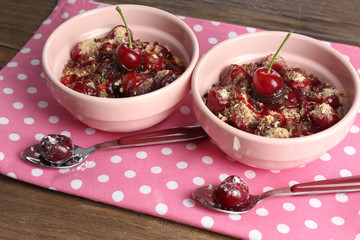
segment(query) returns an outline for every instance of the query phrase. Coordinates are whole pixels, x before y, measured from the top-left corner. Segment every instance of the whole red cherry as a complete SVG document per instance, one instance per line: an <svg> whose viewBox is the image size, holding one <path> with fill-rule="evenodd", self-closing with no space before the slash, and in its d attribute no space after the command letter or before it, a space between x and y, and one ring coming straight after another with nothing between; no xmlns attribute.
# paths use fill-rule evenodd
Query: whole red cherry
<svg viewBox="0 0 360 240"><path fill-rule="evenodd" d="M67 161L73 155L74 147L72 140L68 137L63 135L54 134L50 134L45 136L44 136L40 142L39 148L39 152L41 156L50 162L59 164Z"/></svg>
<svg viewBox="0 0 360 240"><path fill-rule="evenodd" d="M228 177L222 182L218 186L215 190L213 199L214 203L218 204L222 208L227 209L231 209L238 208L245 205L247 203L249 196L249 192L248 187L246 183L243 179L237 176L233 175Z"/></svg>
<svg viewBox="0 0 360 240"><path fill-rule="evenodd" d="M268 68L264 67L260 67L262 68L257 69L254 74L253 77L253 86L258 93L265 96L272 95L278 92L282 87L283 83L281 75L279 73L272 69L270 69L270 73L268 73Z"/></svg>
<svg viewBox="0 0 360 240"><path fill-rule="evenodd" d="M120 7L117 6L116 9L120 14L122 18L127 31L128 38L128 42L126 42L117 47L117 48L114 53L114 59L115 61L118 65L126 70L133 70L140 66L142 60L141 51L136 45L132 43L132 37Z"/></svg>
<svg viewBox="0 0 360 240"><path fill-rule="evenodd" d="M261 67L255 71L253 78L253 86L257 93L261 95L266 96L277 95L276 93L280 92L281 89L283 84L282 78L280 74L274 70L272 68L273 65L275 60L281 49L287 40L290 36L289 32L286 37L274 55L270 64L268 68L266 67Z"/></svg>

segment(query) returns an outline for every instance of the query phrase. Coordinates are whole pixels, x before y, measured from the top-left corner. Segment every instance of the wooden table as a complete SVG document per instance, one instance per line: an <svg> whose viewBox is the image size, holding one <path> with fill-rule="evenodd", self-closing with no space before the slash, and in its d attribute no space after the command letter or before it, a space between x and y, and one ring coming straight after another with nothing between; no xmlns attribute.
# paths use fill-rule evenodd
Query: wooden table
<svg viewBox="0 0 360 240"><path fill-rule="evenodd" d="M0 175L0 239L7 239L231 239L233 238L208 231L176 223L159 218L135 212L48 190ZM155 0L143 0L119 1L103 0L108 3L128 3L148 5L166 10L175 14L218 21L270 30L293 31L324 40L360 46L360 0L346 0L342 1L334 0L319 1L307 0L276 0L272 1L260 0L193 1L187 0L180 1L172 0L163 1ZM0 0L0 68L4 67L15 55L30 38L56 5L57 0L19 0L15 1L5 0Z"/></svg>

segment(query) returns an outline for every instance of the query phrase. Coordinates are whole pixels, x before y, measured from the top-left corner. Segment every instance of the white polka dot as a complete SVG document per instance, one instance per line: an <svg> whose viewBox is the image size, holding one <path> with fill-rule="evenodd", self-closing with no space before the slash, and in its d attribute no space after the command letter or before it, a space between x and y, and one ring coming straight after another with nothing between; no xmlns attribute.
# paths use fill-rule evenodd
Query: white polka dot
<svg viewBox="0 0 360 240"><path fill-rule="evenodd" d="M49 118L49 122L54 124L59 122L59 117L55 116L50 116Z"/></svg>
<svg viewBox="0 0 360 240"><path fill-rule="evenodd" d="M283 204L283 209L287 211L294 211L295 210L295 206L291 203L288 202Z"/></svg>
<svg viewBox="0 0 360 240"><path fill-rule="evenodd" d="M41 141L41 140L44 136L44 134L38 133L40 134L36 134L35 137L36 140Z"/></svg>
<svg viewBox="0 0 360 240"><path fill-rule="evenodd" d="M4 78L1 74L0 76L0 81L3 80L4 80Z"/></svg>
<svg viewBox="0 0 360 240"><path fill-rule="evenodd" d="M145 194L149 194L151 191L151 187L147 185L144 185L139 188L140 193Z"/></svg>
<svg viewBox="0 0 360 240"><path fill-rule="evenodd" d="M286 234L290 232L290 227L288 225L284 224L279 224L278 223L277 228L280 233Z"/></svg>
<svg viewBox="0 0 360 240"><path fill-rule="evenodd" d="M35 120L33 118L29 117L28 117L24 119L24 123L29 125L34 124Z"/></svg>
<svg viewBox="0 0 360 240"><path fill-rule="evenodd" d="M97 131L93 128L86 128L85 131L85 133L89 135L92 135Z"/></svg>
<svg viewBox="0 0 360 240"><path fill-rule="evenodd" d="M120 163L122 160L121 156L114 155L116 156L112 156L110 159L111 162L116 163Z"/></svg>
<svg viewBox="0 0 360 240"><path fill-rule="evenodd" d="M340 175L343 177L348 177L352 176L352 174L350 170L346 169L342 169L341 171L340 169Z"/></svg>
<svg viewBox="0 0 360 240"><path fill-rule="evenodd" d="M214 37L210 37L208 40L209 43L212 44L217 44L218 40Z"/></svg>
<svg viewBox="0 0 360 240"><path fill-rule="evenodd" d="M88 168L93 168L97 165L96 164L94 161L86 161L85 163L85 167Z"/></svg>
<svg viewBox="0 0 360 240"><path fill-rule="evenodd" d="M191 199L184 199L183 201L183 205L186 207L194 207L195 206L195 202Z"/></svg>
<svg viewBox="0 0 360 240"><path fill-rule="evenodd" d="M347 55L343 54L344 57L349 61L350 61L350 57Z"/></svg>
<svg viewBox="0 0 360 240"><path fill-rule="evenodd" d="M241 220L241 215L239 214L229 214L229 218L232 220L236 221Z"/></svg>
<svg viewBox="0 0 360 240"><path fill-rule="evenodd" d="M186 144L186 149L191 150L195 150L197 147L198 146L194 143L190 143Z"/></svg>
<svg viewBox="0 0 360 240"><path fill-rule="evenodd" d="M346 222L345 221L343 218L336 216L331 218L331 222L336 225L342 225Z"/></svg>
<svg viewBox="0 0 360 240"><path fill-rule="evenodd" d="M326 180L326 178L324 176L320 175L316 175L314 178L315 181Z"/></svg>
<svg viewBox="0 0 360 240"><path fill-rule="evenodd" d="M38 107L43 108L44 108L48 107L48 103L45 101L42 101L38 102Z"/></svg>
<svg viewBox="0 0 360 240"><path fill-rule="evenodd" d="M34 35L33 38L36 39L41 39L42 35L41 33L38 33Z"/></svg>
<svg viewBox="0 0 360 240"><path fill-rule="evenodd" d="M248 179L252 179L256 177L256 173L252 170L246 170L244 174L246 178L247 177Z"/></svg>
<svg viewBox="0 0 360 240"><path fill-rule="evenodd" d="M38 92L38 89L35 87L29 87L27 90L28 93L30 94L34 94Z"/></svg>
<svg viewBox="0 0 360 240"><path fill-rule="evenodd" d="M168 189L173 190L177 189L178 187L178 183L174 181L168 181L166 185Z"/></svg>
<svg viewBox="0 0 360 240"><path fill-rule="evenodd" d="M5 125L9 124L9 120L5 117L0 117L0 124Z"/></svg>
<svg viewBox="0 0 360 240"><path fill-rule="evenodd" d="M294 185L300 183L297 181L293 180L289 182L289 185L290 187Z"/></svg>
<svg viewBox="0 0 360 240"><path fill-rule="evenodd" d="M22 109L24 107L23 103L19 102L15 102L13 105L14 108L17 109Z"/></svg>
<svg viewBox="0 0 360 240"><path fill-rule="evenodd" d="M76 3L76 0L68 0L67 2L70 4L72 4Z"/></svg>
<svg viewBox="0 0 360 240"><path fill-rule="evenodd" d="M191 111L189 107L187 106L183 106L181 107L180 108L180 112L185 115L191 114L190 113Z"/></svg>
<svg viewBox="0 0 360 240"><path fill-rule="evenodd" d="M200 186L204 184L205 182L203 178L199 177L195 177L193 180L193 183L196 185Z"/></svg>
<svg viewBox="0 0 360 240"><path fill-rule="evenodd" d="M360 240L360 233L355 236L355 240Z"/></svg>
<svg viewBox="0 0 360 240"><path fill-rule="evenodd" d="M136 157L139 159L145 159L147 157L147 153L143 151L140 151L136 153Z"/></svg>
<svg viewBox="0 0 360 240"><path fill-rule="evenodd" d="M10 95L8 94L13 94L14 90L11 88L4 88L3 91L4 93Z"/></svg>
<svg viewBox="0 0 360 240"><path fill-rule="evenodd" d="M212 228L214 224L214 222L213 218L209 217L210 216L206 216L202 218L201 221L201 225L206 228Z"/></svg>
<svg viewBox="0 0 360 240"><path fill-rule="evenodd" d="M71 187L74 189L80 189L83 183L80 179L76 179L76 180L71 181Z"/></svg>
<svg viewBox="0 0 360 240"><path fill-rule="evenodd" d="M225 173L223 173L219 175L219 179L220 181L224 181L229 175Z"/></svg>
<svg viewBox="0 0 360 240"><path fill-rule="evenodd" d="M47 25L51 23L52 22L51 19L47 19L43 21L43 24Z"/></svg>
<svg viewBox="0 0 360 240"><path fill-rule="evenodd" d="M213 159L209 156L206 156L202 157L202 162L205 164L212 164L213 163Z"/></svg>
<svg viewBox="0 0 360 240"><path fill-rule="evenodd" d="M109 180L109 176L107 175L102 175L98 176L98 181L102 183L108 182Z"/></svg>
<svg viewBox="0 0 360 240"><path fill-rule="evenodd" d="M40 60L38 59L35 59L31 60L30 64L31 62L31 65L36 66L40 64Z"/></svg>
<svg viewBox="0 0 360 240"><path fill-rule="evenodd" d="M235 32L229 32L228 35L229 38L232 38L237 36L237 33Z"/></svg>
<svg viewBox="0 0 360 240"><path fill-rule="evenodd" d="M25 74L18 74L17 77L19 80L26 80L27 79L27 75Z"/></svg>
<svg viewBox="0 0 360 240"><path fill-rule="evenodd" d="M346 146L344 149L344 152L349 155L354 155L356 153L356 149L354 147L350 146Z"/></svg>
<svg viewBox="0 0 360 240"><path fill-rule="evenodd" d="M359 133L359 127L354 125L353 125L350 130L351 133Z"/></svg>
<svg viewBox="0 0 360 240"><path fill-rule="evenodd" d="M70 169L68 168L60 168L59 171L59 173L64 174L70 171Z"/></svg>
<svg viewBox="0 0 360 240"><path fill-rule="evenodd" d="M158 174L162 172L162 168L158 166L155 166L151 168L151 172L155 174Z"/></svg>
<svg viewBox="0 0 360 240"><path fill-rule="evenodd" d="M34 177L38 177L42 175L43 174L43 170L41 169L33 169L31 172L31 173Z"/></svg>
<svg viewBox="0 0 360 240"><path fill-rule="evenodd" d="M21 53L25 53L25 54L30 52L32 50L29 48L25 48L21 49L20 53L21 51Z"/></svg>
<svg viewBox="0 0 360 240"><path fill-rule="evenodd" d="M124 173L125 177L130 178L132 178L136 176L136 172L132 170L129 170Z"/></svg>
<svg viewBox="0 0 360 240"><path fill-rule="evenodd" d="M65 19L69 17L69 14L66 12L64 12L61 16L61 18Z"/></svg>
<svg viewBox="0 0 360 240"><path fill-rule="evenodd" d="M250 27L246 27L247 32L252 33L256 32L256 28Z"/></svg>
<svg viewBox="0 0 360 240"><path fill-rule="evenodd" d="M340 202L344 203L348 201L348 198L346 194L342 193L339 193L335 194L335 199L339 202Z"/></svg>
<svg viewBox="0 0 360 240"><path fill-rule="evenodd" d="M5 154L2 152L0 152L0 161L1 161L5 158Z"/></svg>
<svg viewBox="0 0 360 240"><path fill-rule="evenodd" d="M201 25L197 24L195 25L194 25L193 29L195 30L193 31L200 32L204 29L203 28Z"/></svg>
<svg viewBox="0 0 360 240"><path fill-rule="evenodd" d="M329 153L325 153L321 155L320 158L322 161L329 161L331 159L331 155Z"/></svg>
<svg viewBox="0 0 360 240"><path fill-rule="evenodd" d="M13 141L17 141L20 140L20 135L19 135L15 133L11 133L9 136L9 139Z"/></svg>
<svg viewBox="0 0 360 240"><path fill-rule="evenodd" d="M16 62L10 62L7 64L7 67L13 68L11 67L17 67L18 65L18 63Z"/></svg>
<svg viewBox="0 0 360 240"><path fill-rule="evenodd" d="M172 153L172 149L168 147L164 147L166 148L161 149L161 153L164 155L171 155Z"/></svg>
<svg viewBox="0 0 360 240"><path fill-rule="evenodd" d="M312 229L316 229L317 227L317 223L312 220L305 220L305 222L304 223L307 228Z"/></svg>
<svg viewBox="0 0 360 240"><path fill-rule="evenodd" d="M177 168L182 169L184 169L188 167L188 163L184 161L181 161L176 164Z"/></svg>
<svg viewBox="0 0 360 240"><path fill-rule="evenodd" d="M211 23L215 26L219 26L221 23L217 21L211 21Z"/></svg>
<svg viewBox="0 0 360 240"><path fill-rule="evenodd" d="M159 215L164 215L166 214L168 210L168 206L167 205L163 203L160 203L156 205L155 210Z"/></svg>
<svg viewBox="0 0 360 240"><path fill-rule="evenodd" d="M264 208L259 208L256 210L256 214L260 216L267 216L268 214L268 210Z"/></svg>
<svg viewBox="0 0 360 240"><path fill-rule="evenodd" d="M124 193L121 191L115 191L114 193L113 191L112 198L115 202L121 202L124 198Z"/></svg>
<svg viewBox="0 0 360 240"><path fill-rule="evenodd" d="M264 187L263 190L263 192L267 192L268 191L273 190L273 188L268 186L269 187Z"/></svg>
<svg viewBox="0 0 360 240"><path fill-rule="evenodd" d="M71 133L68 131L63 131L59 134L64 135L70 138L71 137Z"/></svg>
<svg viewBox="0 0 360 240"><path fill-rule="evenodd" d="M320 208L322 205L322 203L319 199L315 198L311 198L309 201L310 206L314 207L315 208Z"/></svg>
<svg viewBox="0 0 360 240"><path fill-rule="evenodd" d="M7 176L13 178L13 179L17 179L17 177L15 173L11 172L7 174Z"/></svg>
<svg viewBox="0 0 360 240"><path fill-rule="evenodd" d="M262 233L258 230L255 229L250 231L248 237L249 235L249 239L255 239L253 240L258 239L262 239Z"/></svg>

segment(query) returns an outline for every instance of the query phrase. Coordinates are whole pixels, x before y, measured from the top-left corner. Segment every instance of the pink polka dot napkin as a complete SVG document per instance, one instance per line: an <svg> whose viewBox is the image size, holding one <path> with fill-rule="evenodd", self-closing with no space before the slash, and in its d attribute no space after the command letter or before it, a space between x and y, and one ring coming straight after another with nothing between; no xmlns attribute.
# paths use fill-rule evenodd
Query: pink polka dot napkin
<svg viewBox="0 0 360 240"><path fill-rule="evenodd" d="M76 168L63 170L42 168L24 161L20 157L21 151L28 146L36 143L47 133L60 133L71 137L75 143L87 148L99 142L115 139L124 135L99 131L88 127L76 120L52 98L47 88L41 65L41 53L43 45L50 33L60 24L78 13L104 5L86 0L60 0L53 12L43 23L31 39L21 50L0 72L0 95L1 101L0 124L1 137L0 154L0 173L16 179L54 190L133 210L182 223L241 238L252 239L360 239L360 193L333 194L327 195L271 198L261 202L255 210L242 215L227 214L211 211L194 202L191 195L194 189L205 184L217 184L227 176L234 174L243 178L248 183L251 193L258 194L269 189L290 186L296 183L355 175L360 175L359 161L360 153L360 114L347 137L333 149L323 154L320 158L311 164L290 170L275 171L257 169L237 163L223 154L210 140L206 139L192 142L132 148L119 150L115 149L98 151L91 155L84 164ZM192 28L198 38L202 55L215 45L226 39L249 32L259 31L258 29L184 17L179 17ZM196 123L189 94L170 118L149 130L169 128L175 126L184 126ZM360 48L341 44L325 42L346 56L360 75Z"/></svg>

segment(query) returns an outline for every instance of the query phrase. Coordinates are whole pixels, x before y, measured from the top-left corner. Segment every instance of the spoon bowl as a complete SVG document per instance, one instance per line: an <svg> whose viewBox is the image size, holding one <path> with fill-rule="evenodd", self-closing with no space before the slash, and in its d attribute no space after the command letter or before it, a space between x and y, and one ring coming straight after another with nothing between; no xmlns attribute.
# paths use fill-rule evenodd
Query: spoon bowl
<svg viewBox="0 0 360 240"><path fill-rule="evenodd" d="M214 202L214 191L217 187L217 185L209 185L198 188L194 190L193 194L193 198L202 205L213 210L227 213L236 214L240 214L248 212L256 207L258 203L267 198L275 196L286 196L309 195L332 193L336 193L351 192L360 191L360 176L354 176L352 177L345 177L312 182L296 184L291 187L280 188L267 191L259 195L253 195L249 194L248 201L244 204L236 208L230 209L223 208Z"/></svg>
<svg viewBox="0 0 360 240"><path fill-rule="evenodd" d="M32 163L43 167L58 168L69 168L81 164L85 159L88 156L93 152L97 150L109 148L120 148L140 146L153 145L171 143L189 141L206 137L207 135L201 126L189 126L185 127L180 127L149 132L123 137L119 139L105 142L97 144L89 148L82 148L74 144L74 150L71 158L66 162L59 164L48 161L39 153L39 144L32 145L25 149L21 154L22 158Z"/></svg>

